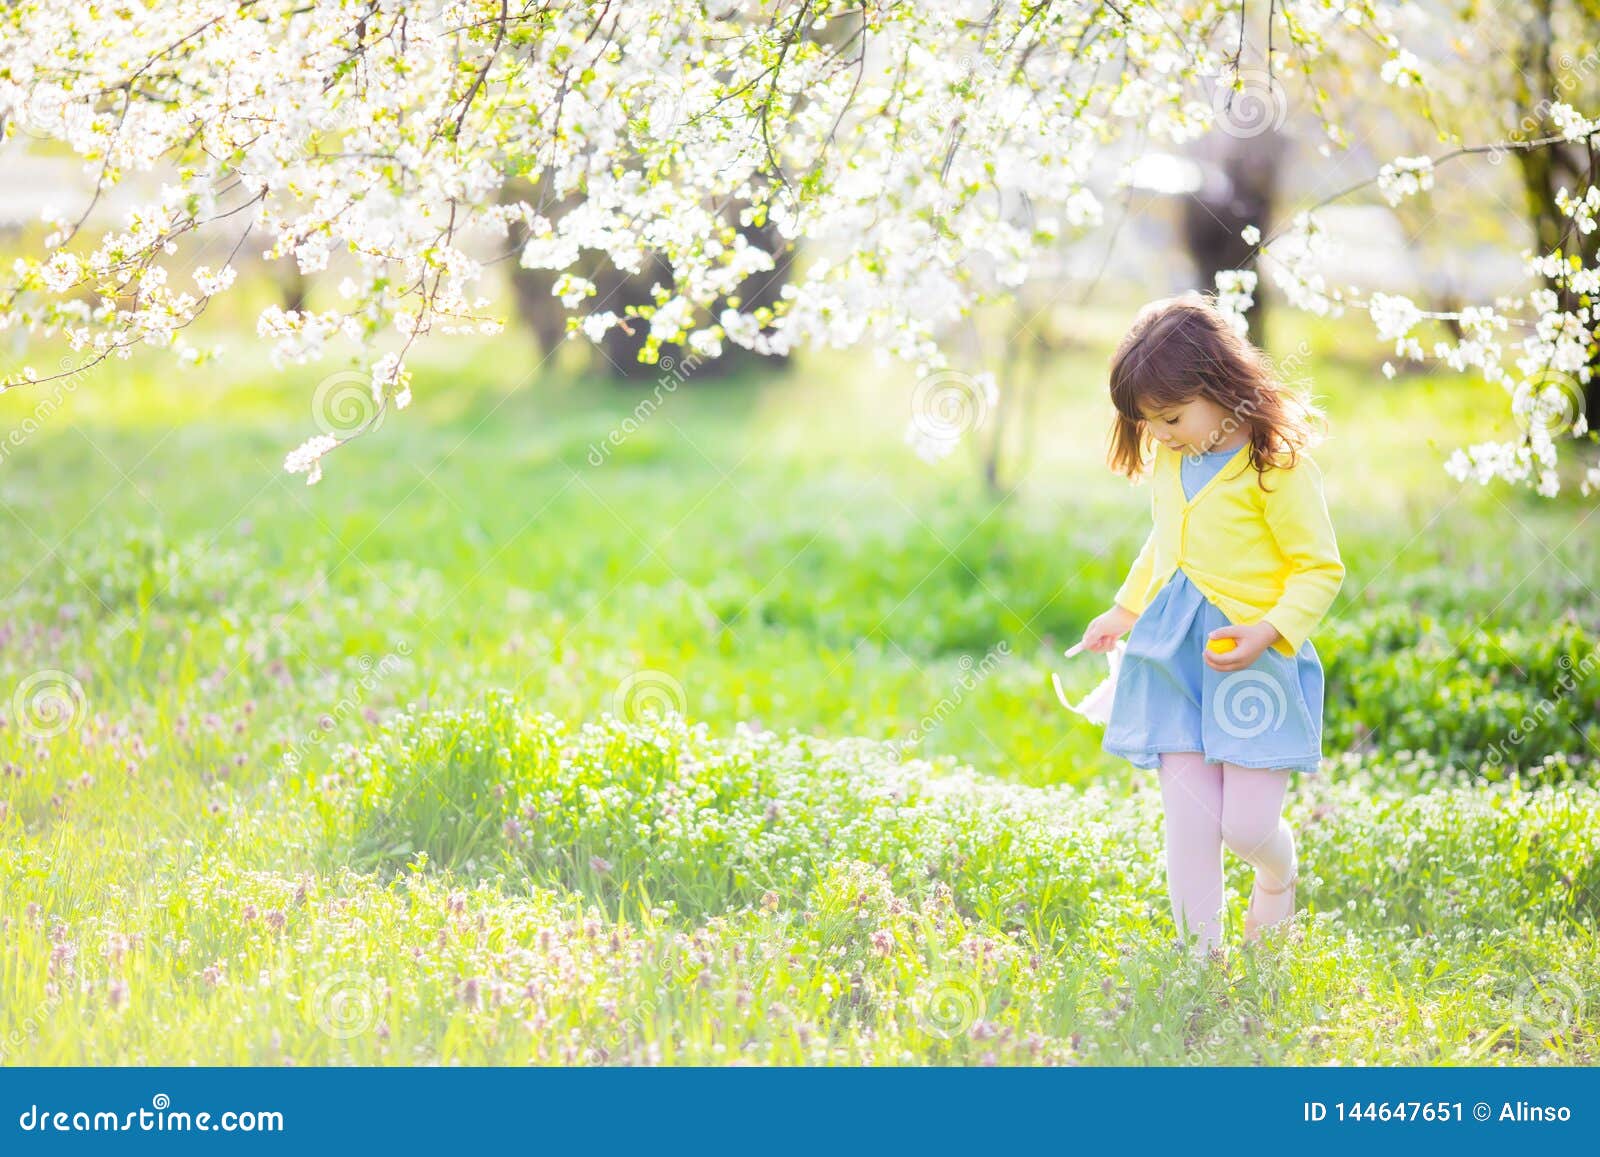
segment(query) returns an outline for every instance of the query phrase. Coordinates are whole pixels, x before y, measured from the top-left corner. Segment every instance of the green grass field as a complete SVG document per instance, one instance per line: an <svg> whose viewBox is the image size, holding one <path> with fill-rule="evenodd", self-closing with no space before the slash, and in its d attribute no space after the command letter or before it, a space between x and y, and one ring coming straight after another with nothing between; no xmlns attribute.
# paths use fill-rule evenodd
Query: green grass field
<svg viewBox="0 0 1600 1157"><path fill-rule="evenodd" d="M1171 948L1155 778L1100 752L1100 732L1057 704L1050 673L1081 694L1105 673L1098 657L1060 658L1115 590L1148 526L1148 495L1105 470L1105 361L1124 311L1079 317L1082 339L1041 372L1029 459L1014 492L986 494L968 452L930 468L902 443L913 375L859 353L808 357L782 375L681 386L597 467L588 457L645 394L537 361L519 341L437 346L418 370L415 405L331 458L317 487L281 472L283 453L312 432L311 387L338 365L275 373L242 341L220 365L186 373L153 356L99 368L0 463L0 638L0 1056L9 1064L645 1063L1564 1064L1600 1062L1600 659L1594 500L1458 486L1439 468L1450 448L1507 432L1503 394L1456 377L1383 379L1383 352L1352 329L1283 318L1274 347L1307 349L1307 372L1332 415L1333 439L1318 451L1349 575L1316 643L1329 673L1324 774L1296 780L1289 805L1304 869L1294 925L1248 950L1236 942L1250 871L1229 855L1233 944L1225 966L1184 962ZM43 397L20 390L0 401L15 428Z"/></svg>

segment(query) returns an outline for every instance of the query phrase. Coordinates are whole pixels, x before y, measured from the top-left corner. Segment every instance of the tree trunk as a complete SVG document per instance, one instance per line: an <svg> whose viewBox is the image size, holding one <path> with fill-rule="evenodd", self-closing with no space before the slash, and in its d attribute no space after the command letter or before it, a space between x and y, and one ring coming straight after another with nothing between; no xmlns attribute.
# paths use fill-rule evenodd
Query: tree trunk
<svg viewBox="0 0 1600 1157"><path fill-rule="evenodd" d="M659 255L651 254L637 275L619 270L604 256L586 251L573 272L594 282L597 291L584 308L613 311L626 321L608 331L597 346L584 340L601 372L617 382L654 380L675 369L680 379L722 377L759 363L768 369L787 366L788 357L760 355L726 341L717 358L694 354L671 342L660 347L658 364L638 360L649 330L648 321L627 317L627 308L653 305L652 285L672 285L671 267ZM519 316L533 333L546 359L566 337L568 311L551 292L560 274L550 270L525 268L517 261L510 275ZM775 269L746 278L737 291L743 308L748 310L776 304L791 273L793 250L770 225L762 227L734 225L749 243L774 254ZM507 182L502 200L524 199L539 205L537 192L524 183ZM582 200L574 195L548 209L546 215L556 220ZM518 252L527 238L526 227L514 226L513 236ZM730 224L736 222L740 205L729 207ZM726 303L720 299L712 308L714 317Z"/></svg>
<svg viewBox="0 0 1600 1157"><path fill-rule="evenodd" d="M301 272L297 262L292 258L285 262L281 263L276 274L276 280L279 286L283 309L288 312L300 312L306 309L308 286L305 276Z"/></svg>
<svg viewBox="0 0 1600 1157"><path fill-rule="evenodd" d="M604 355L616 380L653 380L673 366L684 380L721 378L758 366L764 369L788 368L788 355L761 355L724 340L722 352L714 358L696 354L673 342L659 346L659 364L641 363L637 356L645 345L650 323L633 318L627 328L615 327L604 336ZM793 250L770 225L762 227L734 225L747 242L774 255L774 269L746 277L735 293L744 311L777 304L792 272ZM606 302L604 307L623 315L626 306L652 305L651 285L672 285L672 273L666 261L653 255L639 275L622 274L608 263L593 275L597 288L597 300ZM721 298L711 307L712 316L718 316L728 302ZM727 215L736 223L740 205L731 205Z"/></svg>
<svg viewBox="0 0 1600 1157"><path fill-rule="evenodd" d="M1563 256L1577 256L1585 267L1593 266L1600 251L1600 230L1584 235L1572 227L1572 221L1556 207L1556 193L1563 187L1574 193L1600 180L1600 161L1593 146L1585 140L1514 152L1523 184L1529 221L1535 233L1537 253L1561 252ZM1535 16L1521 25L1523 36L1516 55L1517 73L1515 95L1517 107L1529 110L1520 123L1533 126L1532 135L1554 135L1555 127L1544 113L1554 101L1572 102L1569 78L1563 76L1558 85L1552 63L1558 53L1552 17L1553 0L1543 0L1535 6ZM1590 358L1591 375L1582 392L1583 412L1592 427L1600 418L1600 353ZM1575 16L1582 22L1585 42L1594 43L1600 34L1600 15L1594 5L1578 4ZM1575 310L1584 304L1561 286L1547 281L1547 287L1556 293L1560 310Z"/></svg>
<svg viewBox="0 0 1600 1157"><path fill-rule="evenodd" d="M1288 135L1273 130L1253 137L1237 137L1215 130L1200 140L1191 153L1207 173L1201 188L1183 199L1182 238L1199 276L1201 291L1214 290L1216 273L1232 270L1257 270L1253 249L1239 236L1247 225L1256 225L1265 238L1271 231L1282 164L1290 143ZM1266 304L1258 288L1255 304L1246 316L1251 342L1264 344Z"/></svg>

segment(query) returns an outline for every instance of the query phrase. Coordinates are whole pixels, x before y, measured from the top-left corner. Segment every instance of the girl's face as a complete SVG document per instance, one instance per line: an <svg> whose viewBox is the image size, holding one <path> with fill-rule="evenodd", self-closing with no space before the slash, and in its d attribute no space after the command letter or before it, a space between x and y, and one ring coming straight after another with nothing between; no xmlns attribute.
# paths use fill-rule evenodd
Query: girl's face
<svg viewBox="0 0 1600 1157"><path fill-rule="evenodd" d="M1141 413L1157 441L1179 453L1199 453L1225 449L1236 449L1248 439L1247 423L1232 417L1227 409L1204 397L1198 396L1189 401L1158 408L1152 411L1141 408Z"/></svg>

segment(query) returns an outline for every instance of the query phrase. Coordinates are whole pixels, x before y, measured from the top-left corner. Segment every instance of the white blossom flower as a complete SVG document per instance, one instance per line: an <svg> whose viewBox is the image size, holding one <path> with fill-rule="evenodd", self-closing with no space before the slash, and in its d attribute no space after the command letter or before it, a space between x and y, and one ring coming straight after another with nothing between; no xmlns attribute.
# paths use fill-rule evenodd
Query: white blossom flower
<svg viewBox="0 0 1600 1157"><path fill-rule="evenodd" d="M1404 339L1422 318L1422 311L1407 297L1374 292L1369 296L1368 311L1377 329L1377 336L1382 340L1393 340Z"/></svg>
<svg viewBox="0 0 1600 1157"><path fill-rule="evenodd" d="M1254 304L1254 293L1257 287L1257 274L1250 270L1217 271L1214 278L1217 291L1215 298L1215 307L1228 321L1231 327L1242 336L1248 332L1247 312Z"/></svg>
<svg viewBox="0 0 1600 1157"><path fill-rule="evenodd" d="M552 289L552 294L560 299L563 305L571 309L580 305L584 299L597 293L593 282L585 278L569 273L563 273L557 280Z"/></svg>
<svg viewBox="0 0 1600 1157"><path fill-rule="evenodd" d="M1556 102L1551 105L1550 114L1551 119L1566 140L1573 141L1589 136L1600 131L1600 120L1592 120L1584 117L1568 104Z"/></svg>
<svg viewBox="0 0 1600 1157"><path fill-rule="evenodd" d="M307 473L307 485L315 484L321 477L321 458L339 445L339 439L331 435L322 434L311 437L286 456L284 467L289 474Z"/></svg>
<svg viewBox="0 0 1600 1157"><path fill-rule="evenodd" d="M226 291L235 281L235 270L229 265L214 273L209 267L201 266L194 271L193 278L202 295L207 297Z"/></svg>
<svg viewBox="0 0 1600 1157"><path fill-rule="evenodd" d="M1397 54L1384 62L1380 71L1381 78L1385 84L1390 84L1400 88L1408 88L1412 83L1422 84L1419 59L1410 51L1402 48Z"/></svg>
<svg viewBox="0 0 1600 1157"><path fill-rule="evenodd" d="M1377 180L1379 188L1390 205L1397 205L1401 200L1433 187L1434 175L1432 158L1425 156L1396 157L1393 162L1381 166Z"/></svg>
<svg viewBox="0 0 1600 1157"><path fill-rule="evenodd" d="M512 38L486 34L503 18L494 0L421 0L406 4L402 35L381 35L342 0L310 0L291 6L99 5L42 0L0 9L0 116L83 161L127 207L112 226L57 212L46 218L43 249L13 263L15 291L0 307L0 327L24 339L58 336L91 358L128 357L143 343L194 359L181 336L211 298L236 289L232 266L209 267L240 223L265 259L337 288L327 309L261 308L255 330L275 366L313 362L348 342L372 368L372 393L403 408L411 398L403 351L429 338L500 332L504 321L484 292L495 254L548 272L575 335L599 343L622 321L598 288L617 275L639 278L650 294L627 324L646 328L645 361L670 342L713 357L729 344L767 355L851 345L937 373L954 327L1027 281L1062 240L1101 223L1104 210L1090 186L1102 146L1127 130L1179 144L1209 128L1213 110L1177 81L1180 63L1221 73L1221 61L1153 0L1127 0L1115 39L1087 34L1104 15L1096 5L899 4L873 9L872 51L907 70L845 69L827 44L727 3L686 18L680 0L547 5ZM1528 273L1544 293L1460 310L1460 340L1433 344L1433 357L1513 392L1537 372L1586 375L1600 275L1566 252L1531 254ZM1328 282L1329 237L1304 210L1257 261L1290 306L1337 318L1351 302L1366 307L1397 355L1424 359L1415 305ZM1401 87L1422 85L1421 62L1389 33L1390 12L1364 3L1301 13L1288 37L1308 61L1336 51L1344 35L1386 46L1382 80ZM1390 204L1434 187L1429 157L1397 157L1378 172L1377 185ZM1253 271L1230 271L1217 278L1218 304L1240 328L1258 289ZM1505 477L1552 469L1554 439L1523 454L1478 453ZM1559 200L1580 236L1593 233L1600 191L1585 186ZM288 454L285 467L316 481L331 444L323 435ZM1550 117L1570 141L1592 135L1597 124L1558 102ZM912 441L934 459L951 450L939 436ZM758 294L782 261L788 271L778 294ZM153 194L123 180L156 173ZM1328 141L1347 143L1340 125L1323 121ZM104 93L127 98L111 116Z"/></svg>
<svg viewBox="0 0 1600 1157"><path fill-rule="evenodd" d="M608 331L617 324L620 319L615 312L607 310L602 312L586 315L581 322L581 327L586 337L593 342L599 342Z"/></svg>

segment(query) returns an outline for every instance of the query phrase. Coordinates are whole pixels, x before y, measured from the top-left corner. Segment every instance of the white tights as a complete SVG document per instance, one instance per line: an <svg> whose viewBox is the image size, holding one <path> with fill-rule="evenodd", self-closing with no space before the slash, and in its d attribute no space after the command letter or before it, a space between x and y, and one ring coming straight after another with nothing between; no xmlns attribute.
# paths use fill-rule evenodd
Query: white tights
<svg viewBox="0 0 1600 1157"><path fill-rule="evenodd" d="M1244 767L1228 762L1206 762L1200 752L1161 753L1159 775L1165 816L1167 876L1174 923L1183 939L1199 936L1195 948L1201 955L1220 942L1222 930L1223 878L1221 849L1225 845L1255 867L1263 889L1283 889L1295 871L1296 851L1292 830L1281 814L1290 774L1282 769Z"/></svg>

